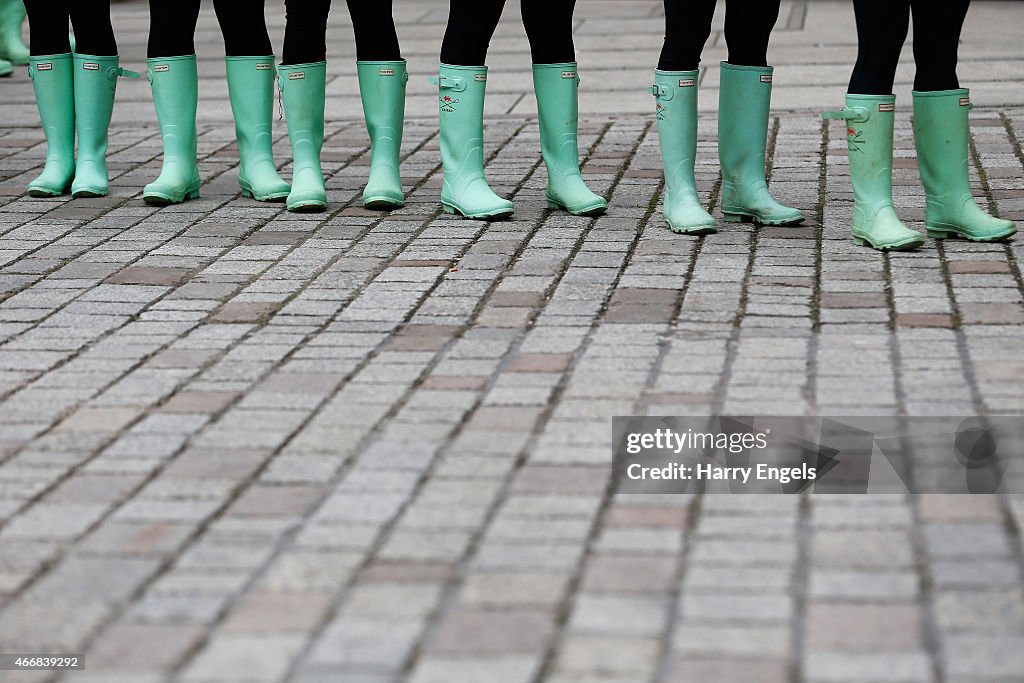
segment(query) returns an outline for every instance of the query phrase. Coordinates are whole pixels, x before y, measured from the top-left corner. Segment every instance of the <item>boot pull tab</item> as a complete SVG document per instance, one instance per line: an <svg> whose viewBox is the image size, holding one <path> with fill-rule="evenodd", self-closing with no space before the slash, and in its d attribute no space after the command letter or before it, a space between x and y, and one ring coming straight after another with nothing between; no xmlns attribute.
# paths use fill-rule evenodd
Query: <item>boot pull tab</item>
<svg viewBox="0 0 1024 683"><path fill-rule="evenodd" d="M852 121L856 123L862 123L867 121L869 117L866 109L862 107L857 107L850 109L844 109L839 111L823 112L822 117L827 120L831 119Z"/></svg>

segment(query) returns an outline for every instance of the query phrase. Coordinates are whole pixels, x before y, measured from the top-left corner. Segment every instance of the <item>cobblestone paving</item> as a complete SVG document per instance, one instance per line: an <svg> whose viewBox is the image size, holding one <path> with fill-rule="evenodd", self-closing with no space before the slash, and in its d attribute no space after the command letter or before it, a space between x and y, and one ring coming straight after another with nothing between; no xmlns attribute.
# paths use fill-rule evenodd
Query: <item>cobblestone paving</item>
<svg viewBox="0 0 1024 683"><path fill-rule="evenodd" d="M404 145L408 205L387 215L357 205L370 154L362 124L355 116L332 115L324 150L332 211L300 216L238 197L232 125L215 111L201 120L202 198L177 207L147 208L137 194L159 167L159 138L150 117L116 124L112 138L113 195L97 200L40 200L19 196L44 156L40 130L20 117L31 94L19 75L0 129L0 652L85 652L87 670L63 675L0 673L0 680L99 683L336 683L636 683L650 681L712 683L1004 683L1024 681L1024 498L1008 496L614 496L609 492L610 416L630 414L1016 414L1024 410L1022 239L1002 246L929 241L918 253L882 255L853 246L847 233L852 211L843 129L806 109L774 118L769 147L772 189L811 217L806 227L753 229L729 224L705 239L673 235L660 217L661 171L652 116L588 117L583 126L584 175L612 204L607 216L588 220L546 210L536 122L526 113L492 117L487 132L488 177L518 208L513 220L488 224L440 214L437 120L413 107ZM1024 108L980 106L973 115L972 181L984 204L1003 216L1024 221ZM648 40L658 21L652 1L583 2L581 27L629 25L620 47ZM898 116L896 200L901 215L920 230L924 206L906 111ZM715 206L719 185L713 115L701 122L698 178L705 199ZM437 38L443 14L439 2L407 2L401 31ZM786 2L784 17L826 23L843 5ZM964 57L1021 62L1020 46L967 42ZM1009 3L976 3L979 16L1004 11L1020 25L1024 10ZM201 34L214 73L217 31L206 15ZM116 5L120 27L140 26L141 6ZM843 87L818 85L824 99L839 103ZM413 44L423 64L433 48L425 38ZM283 124L278 126L278 160L288 158ZM523 47L512 37L495 61ZM642 53L630 62L638 71L654 57Z"/></svg>

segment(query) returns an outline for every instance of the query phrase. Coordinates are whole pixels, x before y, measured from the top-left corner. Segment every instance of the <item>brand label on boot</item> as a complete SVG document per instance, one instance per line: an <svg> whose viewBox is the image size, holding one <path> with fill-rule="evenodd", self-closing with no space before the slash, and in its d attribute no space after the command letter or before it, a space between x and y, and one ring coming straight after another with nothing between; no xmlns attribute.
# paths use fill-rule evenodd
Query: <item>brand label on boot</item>
<svg viewBox="0 0 1024 683"><path fill-rule="evenodd" d="M160 64L154 66L153 71L157 73L169 72L170 68L169 64Z"/></svg>
<svg viewBox="0 0 1024 683"><path fill-rule="evenodd" d="M680 79L678 83L678 87L682 88L695 87L695 79Z"/></svg>
<svg viewBox="0 0 1024 683"><path fill-rule="evenodd" d="M379 76L395 76L395 70L391 68L383 68L379 69Z"/></svg>
<svg viewBox="0 0 1024 683"><path fill-rule="evenodd" d="M959 102L962 107L966 106L970 106L970 98L968 97L963 97L965 98L960 98Z"/></svg>
<svg viewBox="0 0 1024 683"><path fill-rule="evenodd" d="M52 70L52 63L41 63L36 66L36 70L41 71Z"/></svg>
<svg viewBox="0 0 1024 683"><path fill-rule="evenodd" d="M763 83L772 83L773 80L773 76L769 74L764 74L760 76L760 82Z"/></svg>
<svg viewBox="0 0 1024 683"><path fill-rule="evenodd" d="M256 70L269 70L272 68L272 64L260 63L255 66Z"/></svg>
<svg viewBox="0 0 1024 683"><path fill-rule="evenodd" d="M84 62L83 65L83 69L86 70L98 71L100 67L98 63L90 62Z"/></svg>
<svg viewBox="0 0 1024 683"><path fill-rule="evenodd" d="M486 82L487 78L487 74L475 74L473 79L477 82Z"/></svg>
<svg viewBox="0 0 1024 683"><path fill-rule="evenodd" d="M288 79L291 80L304 80L305 76L304 72L294 72L289 74Z"/></svg>
<svg viewBox="0 0 1024 683"><path fill-rule="evenodd" d="M574 71L561 71L561 78L566 79L574 79L577 77L577 73Z"/></svg>
<svg viewBox="0 0 1024 683"><path fill-rule="evenodd" d="M895 103L881 103L878 107L878 112L895 112Z"/></svg>

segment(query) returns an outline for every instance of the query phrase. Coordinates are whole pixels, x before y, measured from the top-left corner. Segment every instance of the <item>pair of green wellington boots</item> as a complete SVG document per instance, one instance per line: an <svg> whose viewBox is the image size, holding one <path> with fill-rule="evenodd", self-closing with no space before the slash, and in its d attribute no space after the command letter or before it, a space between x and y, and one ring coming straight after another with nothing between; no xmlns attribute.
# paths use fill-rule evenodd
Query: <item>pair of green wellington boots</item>
<svg viewBox="0 0 1024 683"><path fill-rule="evenodd" d="M718 142L722 180L720 205L726 222L752 222L764 225L782 226L797 225L805 219L802 211L779 204L771 195L766 184L765 165L773 71L772 67L740 66L722 62L720 76L719 137ZM698 235L716 232L716 221L704 208L697 193L695 174L698 116L697 112L699 71L667 71L655 70L655 84L648 90L656 97L656 115L666 183L663 212L670 229L677 233Z"/></svg>
<svg viewBox="0 0 1024 683"><path fill-rule="evenodd" d="M74 197L95 197L108 195L109 186L106 158L109 126L112 114L117 80L122 76L139 77L136 73L120 68L118 56L100 56L67 53L29 57L29 71L47 143L47 154L44 169L28 186L29 195L37 197L51 197L63 195L70 190ZM78 140L77 160L75 152L76 131Z"/></svg>
<svg viewBox="0 0 1024 683"><path fill-rule="evenodd" d="M143 200L152 205L176 204L199 196L201 182L197 161L197 137L196 118L198 98L198 75L195 54L147 59L148 74L160 128L164 154L161 172L157 179L144 188ZM243 195L261 201L283 201L289 194L289 185L279 177L272 155L272 130L274 67L274 55L262 56L234 56L226 58L226 71L240 160L239 183Z"/></svg>
<svg viewBox="0 0 1024 683"><path fill-rule="evenodd" d="M371 142L371 166L368 181L362 196L364 207L376 210L394 209L405 205L399 168L404 121L405 94L408 74L405 60L356 62L364 115ZM291 191L287 198L287 210L298 212L316 212L326 210L327 198L320 158L324 137L324 121L326 74L326 62L279 66L278 77L294 160Z"/></svg>
<svg viewBox="0 0 1024 683"><path fill-rule="evenodd" d="M914 92L914 135L921 178L926 192L926 228L929 236L938 239L957 236L972 241L991 242L1008 238L1016 232L1013 222L991 216L977 206L970 189L968 156L970 96L967 89L930 92ZM906 227L896 214L892 199L892 180L895 96L847 94L845 109L840 112L827 112L824 117L846 120L850 170L855 203L852 233L856 243L880 250L908 250L921 246L924 241L920 233Z"/></svg>
<svg viewBox="0 0 1024 683"><path fill-rule="evenodd" d="M439 88L441 152L444 174L442 202L444 212L477 219L498 219L512 215L515 207L511 202L496 195L490 187L484 173L483 136L483 114L488 70L486 66L461 66L441 64L438 77L429 81ZM545 195L549 208L565 210L575 215L594 216L606 211L608 201L587 189L580 172L578 145L578 76L576 63L534 64L533 76L538 107L542 153L548 172L548 184Z"/></svg>

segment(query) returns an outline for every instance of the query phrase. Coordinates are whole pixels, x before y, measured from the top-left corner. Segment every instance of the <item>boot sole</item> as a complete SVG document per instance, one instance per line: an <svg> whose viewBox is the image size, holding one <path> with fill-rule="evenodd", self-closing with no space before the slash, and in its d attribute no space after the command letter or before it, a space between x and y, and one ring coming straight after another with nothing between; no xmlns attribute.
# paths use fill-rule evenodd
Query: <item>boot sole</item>
<svg viewBox="0 0 1024 683"><path fill-rule="evenodd" d="M147 204L155 206L164 206L176 204L199 198L199 190L195 189L187 192L180 198L168 195L152 193L143 195L143 201Z"/></svg>
<svg viewBox="0 0 1024 683"><path fill-rule="evenodd" d="M261 196L257 196L253 191L242 188L241 193L242 197L255 199L255 201L277 203L286 201L288 194L287 192L278 194L273 194Z"/></svg>
<svg viewBox="0 0 1024 683"><path fill-rule="evenodd" d="M1008 239L1017 233L1017 229L1013 228L1004 233L986 237L974 237L955 230L936 228L926 226L928 236L937 239L961 239L969 241L983 243L996 242Z"/></svg>
<svg viewBox="0 0 1024 683"><path fill-rule="evenodd" d="M405 205L404 201L399 201L389 198L374 197L363 201L363 207L369 210L379 210L386 211L401 208Z"/></svg>
<svg viewBox="0 0 1024 683"><path fill-rule="evenodd" d="M325 203L311 202L312 203L307 203L290 206L287 207L287 210L294 213L317 213L326 211L327 207Z"/></svg>
<svg viewBox="0 0 1024 683"><path fill-rule="evenodd" d="M853 239L858 246L866 246L879 251L907 251L919 248L925 241L921 238L913 238L905 241L892 244L877 245L865 238L854 236Z"/></svg>
<svg viewBox="0 0 1024 683"><path fill-rule="evenodd" d="M468 213L455 206L447 204L443 204L443 211L447 214L460 215L467 218L485 220L491 220L507 218L513 215L515 209L504 209L493 212L474 214Z"/></svg>
<svg viewBox="0 0 1024 683"><path fill-rule="evenodd" d="M108 191L92 190L80 190L72 193L72 198L95 198L107 196L109 193Z"/></svg>
<svg viewBox="0 0 1024 683"><path fill-rule="evenodd" d="M713 226L678 227L677 227L669 225L669 229L676 234L699 236L718 233L717 227Z"/></svg>
<svg viewBox="0 0 1024 683"><path fill-rule="evenodd" d="M782 227L787 227L800 225L804 222L805 217L787 220L766 220L752 214L745 214L729 212L723 212L723 221L731 223L751 223L765 226Z"/></svg>
<svg viewBox="0 0 1024 683"><path fill-rule="evenodd" d="M603 205L576 210L571 209L559 202L548 199L547 204L548 208L552 210L564 210L573 215L587 217L595 217L604 214L607 210L607 204Z"/></svg>

